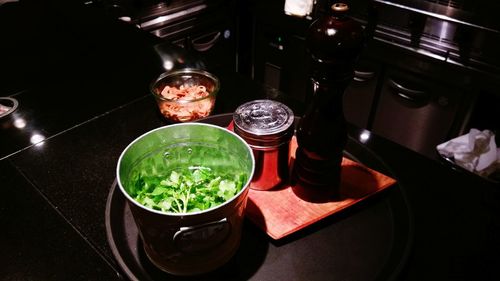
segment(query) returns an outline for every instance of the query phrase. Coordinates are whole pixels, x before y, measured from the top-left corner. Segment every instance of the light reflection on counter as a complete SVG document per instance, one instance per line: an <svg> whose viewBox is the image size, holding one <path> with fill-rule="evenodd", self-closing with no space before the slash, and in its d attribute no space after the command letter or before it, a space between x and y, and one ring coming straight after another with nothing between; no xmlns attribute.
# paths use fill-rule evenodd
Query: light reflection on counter
<svg viewBox="0 0 500 281"><path fill-rule="evenodd" d="M371 136L371 133L369 131L365 130L361 132L359 136L359 141L362 143L367 143L369 140Z"/></svg>
<svg viewBox="0 0 500 281"><path fill-rule="evenodd" d="M174 66L174 63L170 60L165 60L163 64L164 69L168 71L172 70Z"/></svg>
<svg viewBox="0 0 500 281"><path fill-rule="evenodd" d="M21 118L15 118L13 122L14 127L19 128L17 129L21 129L25 128L27 123L25 119Z"/></svg>
<svg viewBox="0 0 500 281"><path fill-rule="evenodd" d="M30 139L30 141L33 145L38 146L42 146L44 144L45 136L42 135L38 133L33 133L33 134Z"/></svg>

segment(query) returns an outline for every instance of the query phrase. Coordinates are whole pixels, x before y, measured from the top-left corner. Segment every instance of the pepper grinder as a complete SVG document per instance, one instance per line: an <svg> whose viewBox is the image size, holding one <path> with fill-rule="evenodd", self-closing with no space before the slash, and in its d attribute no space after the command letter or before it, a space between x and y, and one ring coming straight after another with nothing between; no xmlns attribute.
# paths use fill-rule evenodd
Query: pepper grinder
<svg viewBox="0 0 500 281"><path fill-rule="evenodd" d="M307 107L299 122L296 134L298 146L294 166L294 179L302 188L325 191L330 196L335 197L339 196L339 190L342 158L347 139L347 132L343 109L343 93L354 76L354 64L363 47L364 35L362 26L347 15L349 8L347 4L341 3L336 3L331 6L330 13L314 21L309 28L306 39L306 45L309 58L309 78Z"/></svg>

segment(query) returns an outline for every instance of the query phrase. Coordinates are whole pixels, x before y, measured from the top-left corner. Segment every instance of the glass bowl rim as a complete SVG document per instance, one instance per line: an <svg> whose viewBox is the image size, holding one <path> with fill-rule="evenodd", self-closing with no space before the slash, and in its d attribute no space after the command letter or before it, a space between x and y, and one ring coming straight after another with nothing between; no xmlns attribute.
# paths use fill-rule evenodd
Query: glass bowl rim
<svg viewBox="0 0 500 281"><path fill-rule="evenodd" d="M207 99L214 98L219 90L220 84L218 77L211 73L207 71L201 69L187 68L183 68L185 69L180 69L163 73L158 76L150 85L150 92L159 100L173 103L184 104L201 101ZM162 80L168 77L179 75L183 74L194 74L206 77L213 81L214 85L214 90L209 92L207 96L196 99L177 99L177 100L165 98L160 94L156 93L155 89L155 85Z"/></svg>

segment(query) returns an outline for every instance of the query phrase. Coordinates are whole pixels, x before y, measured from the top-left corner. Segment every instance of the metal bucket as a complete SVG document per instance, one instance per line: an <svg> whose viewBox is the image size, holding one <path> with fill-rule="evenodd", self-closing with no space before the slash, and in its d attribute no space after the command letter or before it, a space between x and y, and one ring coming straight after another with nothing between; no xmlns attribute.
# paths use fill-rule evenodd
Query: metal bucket
<svg viewBox="0 0 500 281"><path fill-rule="evenodd" d="M234 255L240 245L242 226L248 193L248 187L254 172L255 161L251 149L246 142L237 135L226 129L208 124L194 123L184 123L162 127L151 131L139 137L126 147L119 158L116 173L119 188L126 198L139 231L145 252L152 263L162 270L175 275L194 275L209 272L223 265ZM173 170L194 165L209 167L214 170L232 171L237 170L245 174L246 180L241 189L236 195L217 206L204 210L185 213L168 213L143 206L131 196L132 183L131 179L134 173L142 168L144 163L155 169Z"/></svg>

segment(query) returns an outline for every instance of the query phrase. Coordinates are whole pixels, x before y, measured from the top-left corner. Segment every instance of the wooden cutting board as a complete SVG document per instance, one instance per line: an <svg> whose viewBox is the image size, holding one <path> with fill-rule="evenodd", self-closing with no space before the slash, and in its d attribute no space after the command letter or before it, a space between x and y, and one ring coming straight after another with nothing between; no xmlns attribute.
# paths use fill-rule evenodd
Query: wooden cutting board
<svg viewBox="0 0 500 281"><path fill-rule="evenodd" d="M340 193L340 197L335 200L324 197L320 200L303 195L304 188L297 186L286 185L273 190L263 191L250 189L247 205L246 214L247 218L268 234L272 238L277 240L287 236L295 232L366 199L394 184L396 180L361 164L343 157L342 165ZM293 161L297 145L295 137L293 137L290 146L290 159Z"/></svg>

